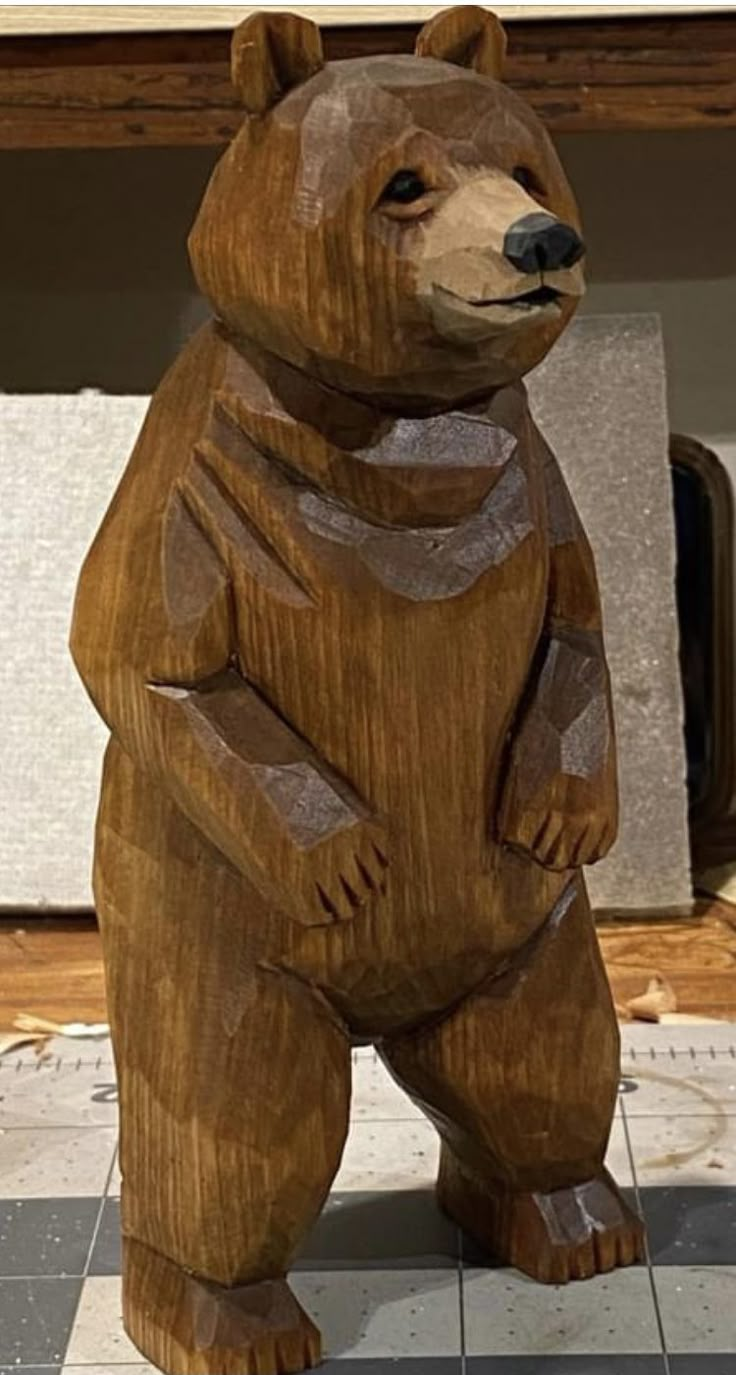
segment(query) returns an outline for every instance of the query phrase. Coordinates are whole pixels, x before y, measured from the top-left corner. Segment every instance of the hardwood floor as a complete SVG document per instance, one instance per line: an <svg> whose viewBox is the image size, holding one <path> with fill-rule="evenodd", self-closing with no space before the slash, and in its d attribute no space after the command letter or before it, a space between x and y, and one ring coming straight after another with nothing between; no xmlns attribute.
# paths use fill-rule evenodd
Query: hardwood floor
<svg viewBox="0 0 736 1375"><path fill-rule="evenodd" d="M90 916L3 918L0 922L0 1031L10 1031L15 1015L25 1013L59 1022L78 1021L92 1022L105 1021L107 1017L100 940L95 921Z"/></svg>
<svg viewBox="0 0 736 1375"><path fill-rule="evenodd" d="M601 923L598 929L607 969L617 1005L622 1006L645 991L651 977L660 976L670 985L675 995L677 1011L725 1020L736 1020L736 906L717 900L703 900L697 904L695 918L641 922L620 921Z"/></svg>
<svg viewBox="0 0 736 1375"><path fill-rule="evenodd" d="M695 918L647 922L610 921L599 924L599 935L616 1002L621 1006L645 991L651 978L658 975L670 984L677 998L677 1011L736 1021L736 907L720 902L700 902ZM0 1031L11 1030L14 1017L22 1012L60 1022L75 1021L95 1022L107 1020L99 934L91 916L0 918Z"/></svg>

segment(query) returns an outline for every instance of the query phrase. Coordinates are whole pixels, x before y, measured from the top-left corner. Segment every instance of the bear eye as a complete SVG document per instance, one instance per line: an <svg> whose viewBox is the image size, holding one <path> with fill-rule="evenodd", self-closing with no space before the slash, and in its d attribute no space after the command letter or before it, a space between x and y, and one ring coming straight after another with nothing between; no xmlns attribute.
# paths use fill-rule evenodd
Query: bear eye
<svg viewBox="0 0 736 1375"><path fill-rule="evenodd" d="M428 188L418 173L410 169L402 169L395 173L384 189L381 200L401 204L409 204L419 199L427 193Z"/></svg>
<svg viewBox="0 0 736 1375"><path fill-rule="evenodd" d="M544 195L544 190L534 172L528 167L524 165L518 165L513 168L512 175L513 179L528 193L532 195Z"/></svg>

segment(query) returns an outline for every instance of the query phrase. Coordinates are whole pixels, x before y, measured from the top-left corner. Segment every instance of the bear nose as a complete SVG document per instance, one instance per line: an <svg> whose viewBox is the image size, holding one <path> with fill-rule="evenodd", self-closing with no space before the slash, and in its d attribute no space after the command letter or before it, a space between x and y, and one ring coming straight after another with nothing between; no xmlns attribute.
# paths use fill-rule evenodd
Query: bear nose
<svg viewBox="0 0 736 1375"><path fill-rule="evenodd" d="M503 249L504 254L521 272L528 273L572 267L583 256L585 249L583 242L572 227L544 212L534 212L524 216L512 224L505 235Z"/></svg>

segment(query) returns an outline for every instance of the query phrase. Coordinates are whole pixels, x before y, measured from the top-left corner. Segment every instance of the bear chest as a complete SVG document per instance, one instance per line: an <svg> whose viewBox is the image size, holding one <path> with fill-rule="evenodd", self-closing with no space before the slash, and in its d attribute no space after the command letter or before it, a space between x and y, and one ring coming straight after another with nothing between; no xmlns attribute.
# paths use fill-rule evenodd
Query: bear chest
<svg viewBox="0 0 736 1375"><path fill-rule="evenodd" d="M542 502L535 467L516 444L473 510L448 524L393 525L370 517L315 484L298 480L249 446L233 444L232 430L219 430L218 441L196 452L188 473L191 492L208 528L214 529L232 581L237 655L242 672L307 740L372 797L384 796L390 784L411 791L428 770L444 777L458 759L470 758L481 787L525 684L543 618L547 570Z"/></svg>

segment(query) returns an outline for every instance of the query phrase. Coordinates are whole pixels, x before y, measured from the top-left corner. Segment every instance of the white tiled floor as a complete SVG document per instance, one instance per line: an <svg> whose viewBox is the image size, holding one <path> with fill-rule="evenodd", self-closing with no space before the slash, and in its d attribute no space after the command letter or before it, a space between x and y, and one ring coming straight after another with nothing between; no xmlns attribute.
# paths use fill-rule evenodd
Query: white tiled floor
<svg viewBox="0 0 736 1375"><path fill-rule="evenodd" d="M84 1285L66 1356L68 1364L81 1366L107 1362L118 1366L122 1363L135 1363L139 1354L122 1329L121 1288L118 1276L89 1277Z"/></svg>
<svg viewBox="0 0 736 1375"><path fill-rule="evenodd" d="M340 1168L333 1184L334 1190L395 1190L416 1187L436 1177L439 1155L439 1138L433 1126L425 1119L410 1119L397 1121L360 1121L352 1123Z"/></svg>
<svg viewBox="0 0 736 1375"><path fill-rule="evenodd" d="M472 1375L643 1375L736 1375L736 1029L713 1027L625 1027L622 1092L610 1144L608 1166L625 1188L637 1184L650 1226L654 1263L560 1289L539 1286L514 1272L460 1262L458 1233L437 1214L430 1192L437 1168L438 1142L434 1129L396 1086L371 1048L355 1053L352 1127L319 1249L305 1254L292 1278L295 1290L323 1329L328 1354L340 1361L359 1359L367 1375L391 1375L396 1360L414 1362L416 1375L464 1375L463 1360L482 1361L467 1368ZM114 1164L117 1112L110 1047L95 1048L79 1058L61 1045L65 1057L38 1068L31 1053L0 1064L0 1219L5 1249L0 1277L0 1367L60 1375L56 1352L67 1352L63 1375L154 1375L122 1332L119 1275L95 1260L105 1228L90 1252L98 1201L119 1195L119 1174ZM115 1252L115 1203L109 1202L104 1215L113 1219L103 1253ZM61 1240L68 1248L68 1266L57 1254Z"/></svg>
<svg viewBox="0 0 736 1375"><path fill-rule="evenodd" d="M627 1127L636 1164L636 1174L639 1186L657 1186L672 1182L678 1185L736 1185L736 1119L721 1114L720 1109L715 1109L711 1116L652 1116L631 1117L627 1114Z"/></svg>
<svg viewBox="0 0 736 1375"><path fill-rule="evenodd" d="M118 1116L114 1072L109 1048L99 1066L96 1060L87 1059L81 1063L67 1049L65 1061L60 1065L56 1058L37 1062L28 1051L19 1062L21 1068L15 1069L11 1060L0 1061L0 1128L15 1127L69 1127L106 1126L117 1128Z"/></svg>
<svg viewBox="0 0 736 1375"><path fill-rule="evenodd" d="M104 1193L116 1148L117 1133L115 1128L44 1127L27 1129L13 1128L0 1131L2 1139L2 1196L19 1198L96 1196Z"/></svg>
<svg viewBox="0 0 736 1375"><path fill-rule="evenodd" d="M411 1352L412 1356L455 1355L460 1349L460 1296L458 1271L434 1270L424 1271L403 1270L391 1272L373 1270L300 1273L293 1278L293 1287L298 1297L322 1331L327 1355L337 1357L386 1358L393 1359Z"/></svg>
<svg viewBox="0 0 736 1375"><path fill-rule="evenodd" d="M353 1122L412 1119L425 1121L421 1111L391 1077L383 1063L371 1048L354 1055L354 1071L351 1110L351 1118Z"/></svg>
<svg viewBox="0 0 736 1375"><path fill-rule="evenodd" d="M736 1115L736 1058L721 1056L716 1059L707 1054L695 1059L686 1053L672 1057L668 1055L648 1062L640 1057L624 1066L625 1084L635 1086L635 1090L625 1096L627 1117L647 1115L703 1116L711 1117L718 1112L731 1116Z"/></svg>
<svg viewBox="0 0 736 1375"><path fill-rule="evenodd" d="M704 1266L698 1267L674 1266L655 1268L655 1286L667 1349L673 1353L692 1353L704 1350L733 1353L736 1349L736 1266Z"/></svg>
<svg viewBox="0 0 736 1375"><path fill-rule="evenodd" d="M525 1353L543 1355L553 1351L559 1355L598 1353L644 1353L660 1351L660 1340L647 1269L636 1268L561 1288L544 1287L512 1272L463 1270L463 1296L466 1348L469 1355Z"/></svg>
<svg viewBox="0 0 736 1375"><path fill-rule="evenodd" d="M628 1188L633 1187L634 1179L628 1141L624 1121L618 1116L613 1122L606 1161L606 1165L610 1172L622 1188Z"/></svg>

